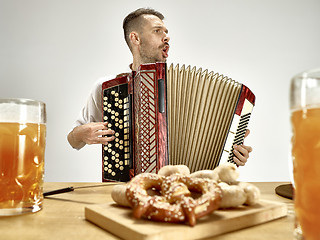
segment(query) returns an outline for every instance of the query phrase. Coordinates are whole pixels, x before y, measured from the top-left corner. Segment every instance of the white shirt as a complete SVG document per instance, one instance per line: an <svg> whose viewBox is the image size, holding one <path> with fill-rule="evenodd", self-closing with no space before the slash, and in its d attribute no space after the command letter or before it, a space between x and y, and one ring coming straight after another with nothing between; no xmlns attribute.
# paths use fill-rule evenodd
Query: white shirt
<svg viewBox="0 0 320 240"><path fill-rule="evenodd" d="M72 128L92 122L101 122L103 121L102 116L102 86L103 82L116 78L117 75L111 75L109 76L100 78L95 82L85 105L82 109L80 113L79 117L75 122ZM128 67L126 71L123 72L131 72L131 69Z"/></svg>

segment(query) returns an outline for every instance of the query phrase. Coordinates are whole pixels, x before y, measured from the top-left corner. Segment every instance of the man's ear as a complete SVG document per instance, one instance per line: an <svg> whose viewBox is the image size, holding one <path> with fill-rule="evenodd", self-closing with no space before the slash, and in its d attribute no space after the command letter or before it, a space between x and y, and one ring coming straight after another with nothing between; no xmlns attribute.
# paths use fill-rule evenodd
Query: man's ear
<svg viewBox="0 0 320 240"><path fill-rule="evenodd" d="M129 35L130 40L133 45L139 45L140 43L140 38L138 33L136 32L131 32Z"/></svg>

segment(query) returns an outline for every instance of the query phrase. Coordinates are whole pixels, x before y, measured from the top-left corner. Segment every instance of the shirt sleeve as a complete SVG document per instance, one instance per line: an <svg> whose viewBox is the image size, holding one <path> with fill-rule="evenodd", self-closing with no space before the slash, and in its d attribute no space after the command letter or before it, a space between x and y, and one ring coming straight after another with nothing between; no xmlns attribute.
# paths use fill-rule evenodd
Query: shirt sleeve
<svg viewBox="0 0 320 240"><path fill-rule="evenodd" d="M108 77L104 77L99 79L95 82L87 100L87 101L83 108L82 108L78 118L75 122L73 126L73 128L78 126L92 122L102 122L102 95L101 97L102 91L102 83L110 79L112 79L116 77L114 76L110 76Z"/></svg>

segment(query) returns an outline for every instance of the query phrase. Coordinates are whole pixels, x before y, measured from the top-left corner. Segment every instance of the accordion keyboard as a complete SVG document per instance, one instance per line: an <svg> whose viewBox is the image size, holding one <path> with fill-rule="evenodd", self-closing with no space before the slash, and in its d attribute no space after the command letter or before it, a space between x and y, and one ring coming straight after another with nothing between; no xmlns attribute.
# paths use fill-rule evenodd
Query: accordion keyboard
<svg viewBox="0 0 320 240"><path fill-rule="evenodd" d="M132 167L131 156L132 152L131 148L132 144L130 144L131 140L131 134L130 115L131 109L130 102L130 96L128 93L128 84L123 84L103 90L103 116L104 122L108 122L108 128L115 131L115 140L110 142L106 145L103 145L103 176L104 180L110 180L126 182L130 180L130 168Z"/></svg>
<svg viewBox="0 0 320 240"><path fill-rule="evenodd" d="M230 152L229 159L228 157L228 162L234 163L235 164L234 160L233 162L233 157L235 156L233 152L234 148L233 145L239 145L243 144L244 138L248 124L248 123L250 119L251 113L249 113L242 115L240 118L239 124L237 128L236 134L233 143L232 148Z"/></svg>

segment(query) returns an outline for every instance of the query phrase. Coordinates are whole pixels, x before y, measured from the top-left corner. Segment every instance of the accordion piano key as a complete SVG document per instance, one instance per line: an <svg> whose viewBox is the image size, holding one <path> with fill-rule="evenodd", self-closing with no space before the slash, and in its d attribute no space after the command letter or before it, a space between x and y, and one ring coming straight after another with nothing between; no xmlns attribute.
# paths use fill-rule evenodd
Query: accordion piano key
<svg viewBox="0 0 320 240"><path fill-rule="evenodd" d="M240 120L235 137L233 143L228 160L228 162L235 163L233 160L234 155L235 156L233 152L234 148L233 145L239 145L243 144L243 142L245 134L247 127L251 114L252 113L248 113L240 117Z"/></svg>
<svg viewBox="0 0 320 240"><path fill-rule="evenodd" d="M103 94L103 118L105 122L109 122L107 127L115 131L115 137L114 141L110 141L108 144L103 146L103 180L111 180L125 182L130 180L129 172L132 167L132 155L130 145L131 137L130 112L130 96L128 93L128 88L127 84L124 84L104 89Z"/></svg>

